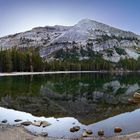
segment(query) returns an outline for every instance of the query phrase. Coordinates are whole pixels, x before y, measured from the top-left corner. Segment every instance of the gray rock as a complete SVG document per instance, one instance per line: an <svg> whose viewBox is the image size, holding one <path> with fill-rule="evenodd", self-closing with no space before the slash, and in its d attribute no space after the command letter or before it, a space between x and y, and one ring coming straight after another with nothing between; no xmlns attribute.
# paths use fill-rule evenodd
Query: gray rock
<svg viewBox="0 0 140 140"><path fill-rule="evenodd" d="M40 135L44 137L47 137L48 135L48 133L46 132L42 132Z"/></svg>
<svg viewBox="0 0 140 140"><path fill-rule="evenodd" d="M8 122L5 118L5 120L0 121L3 123L7 123Z"/></svg>
<svg viewBox="0 0 140 140"><path fill-rule="evenodd" d="M32 124L32 122L30 121L24 121L26 122L22 122L21 125L28 126Z"/></svg>
<svg viewBox="0 0 140 140"><path fill-rule="evenodd" d="M20 119L17 119L13 121L18 122L23 121Z"/></svg>

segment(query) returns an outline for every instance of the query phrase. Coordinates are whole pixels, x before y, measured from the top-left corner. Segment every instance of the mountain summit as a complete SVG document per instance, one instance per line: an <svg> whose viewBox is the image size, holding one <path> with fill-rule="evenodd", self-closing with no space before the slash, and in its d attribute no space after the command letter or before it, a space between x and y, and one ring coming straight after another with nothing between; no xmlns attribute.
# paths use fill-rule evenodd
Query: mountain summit
<svg viewBox="0 0 140 140"><path fill-rule="evenodd" d="M80 60L88 59L92 59L92 55L88 55L92 52L96 54L100 54L104 59L113 62L119 62L120 59L129 58L138 59L140 51L140 36L134 33L126 31L121 30L107 25L93 20L87 19L83 19L73 26L62 26L58 25L54 26L38 27L26 32L20 33L14 35L10 35L5 37L0 38L0 45L2 49L9 49L13 47L21 48L25 48L29 47L38 48L40 53L40 55L48 60L60 59L62 60L67 58L65 57L69 57L72 58L73 56Z"/></svg>
<svg viewBox="0 0 140 140"><path fill-rule="evenodd" d="M102 23L100 23L96 21L88 19L84 19L80 21L77 24L72 27L66 32L60 36L58 37L56 41L60 42L65 41L74 41L84 43L90 38L97 38L102 35L115 36L125 37L140 38L140 36L137 35L131 32L123 31L119 29L106 25Z"/></svg>

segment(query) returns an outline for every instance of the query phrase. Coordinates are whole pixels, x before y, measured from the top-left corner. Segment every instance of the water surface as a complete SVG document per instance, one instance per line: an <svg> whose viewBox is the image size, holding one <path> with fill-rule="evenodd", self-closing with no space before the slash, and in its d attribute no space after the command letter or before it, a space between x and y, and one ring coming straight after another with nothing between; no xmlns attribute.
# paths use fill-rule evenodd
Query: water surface
<svg viewBox="0 0 140 140"><path fill-rule="evenodd" d="M61 74L25 76L16 76L0 77L0 106L3 107L14 109L30 113L36 116L43 116L46 118L54 117L55 118L62 118L68 122L68 118L72 118L76 120L82 127L88 127L97 131L102 128L107 136L110 136L114 134L113 129L115 126L119 126L123 128L123 134L138 131L140 130L138 125L138 119L132 119L130 114L134 114L132 118L139 116L139 110L135 110L139 108L139 104L132 104L127 100L132 98L134 92L140 90L140 73L109 74L111 73L79 73L72 74ZM127 112L135 111L132 113L127 113Z"/></svg>

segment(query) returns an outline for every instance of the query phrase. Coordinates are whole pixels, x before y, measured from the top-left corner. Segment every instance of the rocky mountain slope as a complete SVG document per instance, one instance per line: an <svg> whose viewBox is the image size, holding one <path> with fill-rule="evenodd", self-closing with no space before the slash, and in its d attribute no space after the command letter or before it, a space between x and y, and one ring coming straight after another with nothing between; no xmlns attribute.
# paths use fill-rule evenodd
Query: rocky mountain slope
<svg viewBox="0 0 140 140"><path fill-rule="evenodd" d="M140 36L135 34L131 32L121 30L89 19L86 19L79 21L76 25L72 26L58 26L60 25L53 26L39 27L35 28L30 31L25 32L0 38L0 45L2 49L8 49L14 47L23 48L30 47L39 48L40 55L48 60L61 59L61 60L67 58L65 57L71 58L72 56L76 56L76 59L82 60L86 59L91 59L91 55L98 54L99 54L106 60L108 60L112 62L117 62L121 59L128 58L133 58L137 60L140 54ZM62 54L66 54L65 56Z"/></svg>

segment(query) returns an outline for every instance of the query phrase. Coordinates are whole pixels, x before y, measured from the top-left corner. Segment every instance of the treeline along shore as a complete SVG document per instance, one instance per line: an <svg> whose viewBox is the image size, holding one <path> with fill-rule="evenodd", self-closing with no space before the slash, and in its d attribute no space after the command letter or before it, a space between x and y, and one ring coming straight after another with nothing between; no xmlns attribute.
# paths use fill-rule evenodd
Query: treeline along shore
<svg viewBox="0 0 140 140"><path fill-rule="evenodd" d="M94 56L87 60L81 60L77 59L67 56L66 55L64 59L56 59L50 60L46 58L42 58L39 53L39 50L37 49L30 49L32 48L24 49L20 49L12 48L14 49L2 50L0 52L0 71L1 73L6 72L33 72L52 71L99 71L104 70L108 71L117 70L122 70L126 71L127 70L136 71L140 70L140 58L137 59L139 60L131 59L121 59L118 63L114 63L105 60L99 55L91 54L94 55Z"/></svg>

